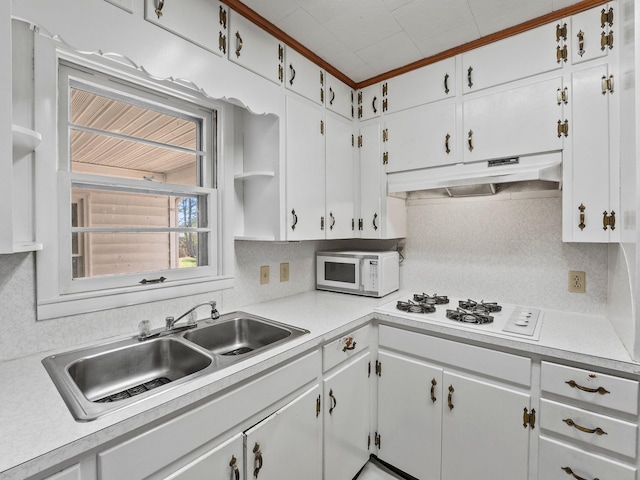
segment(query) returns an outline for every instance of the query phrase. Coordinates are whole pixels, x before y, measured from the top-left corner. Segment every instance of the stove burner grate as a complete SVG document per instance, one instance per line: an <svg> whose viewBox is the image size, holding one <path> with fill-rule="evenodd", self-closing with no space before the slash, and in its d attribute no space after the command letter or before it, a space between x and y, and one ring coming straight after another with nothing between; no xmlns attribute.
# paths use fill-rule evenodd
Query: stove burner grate
<svg viewBox="0 0 640 480"><path fill-rule="evenodd" d="M433 295L429 295L425 293L420 294L414 294L413 299L420 303L424 303L432 305L448 304L449 300L447 296L439 295L435 294Z"/></svg>
<svg viewBox="0 0 640 480"><path fill-rule="evenodd" d="M446 313L446 317L453 320L465 323L480 324L493 323L494 317L485 312L473 311L467 310L459 307L455 310L447 309Z"/></svg>
<svg viewBox="0 0 640 480"><path fill-rule="evenodd" d="M467 301L461 300L459 302L459 308L466 310L476 313L490 313L502 311L502 307L495 302L486 302L482 301L478 302L470 299L466 300Z"/></svg>
<svg viewBox="0 0 640 480"><path fill-rule="evenodd" d="M409 300L405 302L403 301L397 301L397 309L408 312L413 313L432 313L436 311L435 306L425 303L417 303Z"/></svg>

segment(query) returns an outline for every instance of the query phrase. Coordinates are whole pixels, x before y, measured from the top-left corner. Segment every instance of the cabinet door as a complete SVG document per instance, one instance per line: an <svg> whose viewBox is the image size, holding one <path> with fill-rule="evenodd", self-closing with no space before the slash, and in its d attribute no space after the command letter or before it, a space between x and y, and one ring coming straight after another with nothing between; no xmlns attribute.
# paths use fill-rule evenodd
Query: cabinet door
<svg viewBox="0 0 640 480"><path fill-rule="evenodd" d="M610 208L609 106L610 96L608 92L603 93L602 83L608 76L608 69L605 64L573 72L571 76L571 92L570 105L572 116L570 127L570 149L564 157L563 172L563 232L565 241L582 242L608 242L612 231L609 227L605 228L604 221L617 208Z"/></svg>
<svg viewBox="0 0 640 480"><path fill-rule="evenodd" d="M368 366L370 357L368 351L357 358L346 363L337 371L326 378L323 383L324 395L324 478L334 480L351 480L365 464L369 457L368 442L369 432L370 399ZM301 475L297 478L307 478Z"/></svg>
<svg viewBox="0 0 640 480"><path fill-rule="evenodd" d="M357 92L357 105L358 119L364 121L381 116L380 115L382 110L382 89L380 83L363 88Z"/></svg>
<svg viewBox="0 0 640 480"><path fill-rule="evenodd" d="M387 153L387 162L386 169L387 173L425 168L456 163L455 146L455 121L456 105L452 102L440 102L408 110L385 117L385 129L383 133L384 148Z"/></svg>
<svg viewBox="0 0 640 480"><path fill-rule="evenodd" d="M45 480L81 480L81 474L80 465L76 464L46 478Z"/></svg>
<svg viewBox="0 0 640 480"><path fill-rule="evenodd" d="M472 93L493 86L502 84L562 68L563 61L557 61L557 50L560 46L556 34L556 23L552 23L521 33L462 54L462 61L463 93Z"/></svg>
<svg viewBox="0 0 640 480"><path fill-rule="evenodd" d="M463 103L464 163L495 159L562 150L564 138L558 135L558 121L562 120L562 108L558 101L558 92L562 86L562 78L554 78L483 96L477 97Z"/></svg>
<svg viewBox="0 0 640 480"><path fill-rule="evenodd" d="M243 436L241 432L213 448L211 450L166 478L168 480L201 480L207 478L236 479L243 478L244 464Z"/></svg>
<svg viewBox="0 0 640 480"><path fill-rule="evenodd" d="M355 215L356 175L356 170L353 141L353 127L351 122L327 113L326 123L326 238L350 238L355 235L354 222Z"/></svg>
<svg viewBox="0 0 640 480"><path fill-rule="evenodd" d="M286 66L286 82L285 84L288 89L297 93L318 104L324 103L324 88L322 81L324 74L321 68L296 51L291 48L287 48L286 57L287 57Z"/></svg>
<svg viewBox="0 0 640 480"><path fill-rule="evenodd" d="M330 74L326 74L326 99L325 104L328 109L350 120L354 119L354 90Z"/></svg>
<svg viewBox="0 0 640 480"><path fill-rule="evenodd" d="M381 438L378 455L380 459L421 480L439 480L441 463L441 427L443 402L445 400L441 369L407 357L381 351L378 356L382 366L382 373L378 381L378 432Z"/></svg>
<svg viewBox="0 0 640 480"><path fill-rule="evenodd" d="M471 478L478 480L513 479L524 480L528 478L530 428L523 428L523 409L530 409L530 395L521 392L445 371L443 378L443 389L446 396L443 415L442 442L442 480L465 480Z"/></svg>
<svg viewBox="0 0 640 480"><path fill-rule="evenodd" d="M229 32L228 55L229 60L240 65L257 74L278 84L282 84L284 79L284 45L266 32L235 12L231 12Z"/></svg>
<svg viewBox="0 0 640 480"><path fill-rule="evenodd" d="M454 98L456 93L455 62L455 57L450 58L392 78L386 81L387 85L387 108L386 113L392 113L447 98Z"/></svg>
<svg viewBox="0 0 640 480"><path fill-rule="evenodd" d="M614 12L613 8L607 5L603 5L574 15L571 18L572 36L571 41L571 59L573 64L579 63L602 57L607 56L613 45L613 16Z"/></svg>
<svg viewBox="0 0 640 480"><path fill-rule="evenodd" d="M286 138L287 172L286 176L287 204L287 240L303 240L324 238L325 194L325 129L323 112L317 107L289 95L286 100Z"/></svg>
<svg viewBox="0 0 640 480"><path fill-rule="evenodd" d="M145 0L145 19L219 56L226 55L227 33L227 7L222 5L220 1L198 0L184 0L179 3L175 2L164 2L160 16L155 12L158 4L157 0ZM216 27L212 28L212 19Z"/></svg>
<svg viewBox="0 0 640 480"><path fill-rule="evenodd" d="M302 478L312 480L321 480L322 476L322 437L321 418L317 413L317 403L321 388L317 385L312 388L276 412L245 432L246 470L248 478L257 478L261 480L298 480Z"/></svg>

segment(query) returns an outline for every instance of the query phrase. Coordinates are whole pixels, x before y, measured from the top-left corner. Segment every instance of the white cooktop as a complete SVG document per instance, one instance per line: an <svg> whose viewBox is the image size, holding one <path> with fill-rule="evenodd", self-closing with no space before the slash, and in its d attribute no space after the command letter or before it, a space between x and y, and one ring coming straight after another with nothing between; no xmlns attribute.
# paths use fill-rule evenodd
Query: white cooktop
<svg viewBox="0 0 640 480"><path fill-rule="evenodd" d="M519 338L537 341L540 334L544 313L541 309L524 306L513 305L496 302L502 307L502 311L489 313L493 318L493 322L481 324L462 322L447 318L446 310L457 310L460 300L468 300L464 298L449 297L449 303L445 304L435 305L436 311L432 313L414 313L401 310L397 308L398 301L414 301L412 293L402 296L396 296L395 299L378 307L376 312L413 320L422 321L433 324L441 324L450 328L483 332L493 335ZM478 302L494 302L494 299L474 299Z"/></svg>

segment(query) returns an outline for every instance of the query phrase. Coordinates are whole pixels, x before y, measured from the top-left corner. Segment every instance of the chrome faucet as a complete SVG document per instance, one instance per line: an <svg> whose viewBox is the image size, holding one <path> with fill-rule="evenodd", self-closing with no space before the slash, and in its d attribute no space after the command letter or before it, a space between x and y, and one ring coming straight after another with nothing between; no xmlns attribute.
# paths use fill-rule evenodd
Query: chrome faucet
<svg viewBox="0 0 640 480"><path fill-rule="evenodd" d="M214 320L219 318L220 315L216 308L216 301L212 301L199 304L193 307L181 315L176 319L172 316L167 316L165 320L166 324L166 330L176 330L175 324L185 317L189 315L193 312L198 308L207 305L211 306L211 311L210 318ZM193 324L187 324L182 328L192 328L196 326L194 322Z"/></svg>
<svg viewBox="0 0 640 480"><path fill-rule="evenodd" d="M182 326L176 327L175 324L185 317L187 317L197 309L203 306L207 305L211 307L210 319L215 320L221 317L216 308L216 302L213 301L201 303L193 307L176 319L172 316L167 316L165 319L166 324L164 329L159 329L152 331L149 328L149 320L140 321L139 328L138 340L142 341L158 337L193 328L194 328L198 325L194 322L190 322Z"/></svg>

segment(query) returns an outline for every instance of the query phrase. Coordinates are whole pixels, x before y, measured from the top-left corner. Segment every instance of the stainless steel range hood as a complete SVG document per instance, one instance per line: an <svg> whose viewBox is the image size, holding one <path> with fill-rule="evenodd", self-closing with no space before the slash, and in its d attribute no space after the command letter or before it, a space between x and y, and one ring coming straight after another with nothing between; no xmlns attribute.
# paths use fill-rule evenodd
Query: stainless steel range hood
<svg viewBox="0 0 640 480"><path fill-rule="evenodd" d="M388 188L388 193L396 193L440 189L446 189L451 196L456 196L456 190L465 196L474 195L483 195L495 193L495 189L490 186L502 183L533 181L562 182L562 156L560 151L538 155L515 157L464 164L458 164L401 172L396 172L387 174Z"/></svg>

